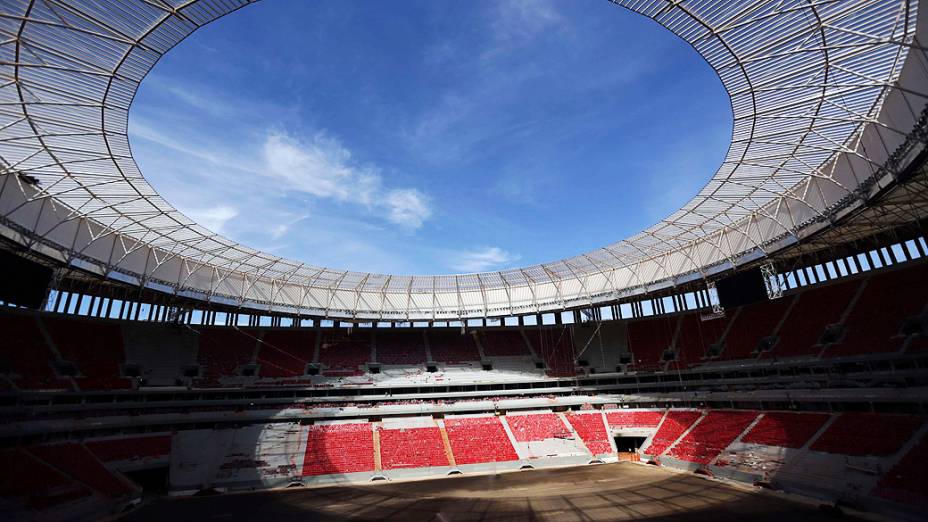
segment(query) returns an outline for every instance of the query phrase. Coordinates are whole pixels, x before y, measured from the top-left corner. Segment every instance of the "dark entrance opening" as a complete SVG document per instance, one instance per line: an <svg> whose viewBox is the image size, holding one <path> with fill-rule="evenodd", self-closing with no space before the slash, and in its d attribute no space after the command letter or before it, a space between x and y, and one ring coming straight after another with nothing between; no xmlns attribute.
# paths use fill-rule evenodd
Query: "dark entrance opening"
<svg viewBox="0 0 928 522"><path fill-rule="evenodd" d="M622 452L632 453L637 452L640 447L644 444L646 437L638 437L618 436L614 438L616 445L617 451L621 453Z"/></svg>

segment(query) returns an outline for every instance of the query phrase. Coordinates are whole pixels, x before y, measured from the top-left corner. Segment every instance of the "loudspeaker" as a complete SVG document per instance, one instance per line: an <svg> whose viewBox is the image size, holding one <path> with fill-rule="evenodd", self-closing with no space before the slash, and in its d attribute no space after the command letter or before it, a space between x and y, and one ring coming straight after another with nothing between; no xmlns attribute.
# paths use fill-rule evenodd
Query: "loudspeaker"
<svg viewBox="0 0 928 522"><path fill-rule="evenodd" d="M53 274L52 269L6 251L0 251L0 293L0 300L5 302L36 309L41 307Z"/></svg>
<svg viewBox="0 0 928 522"><path fill-rule="evenodd" d="M745 271L736 273L716 282L716 288L720 304L724 308L737 307L767 299L767 292L763 277L759 267Z"/></svg>

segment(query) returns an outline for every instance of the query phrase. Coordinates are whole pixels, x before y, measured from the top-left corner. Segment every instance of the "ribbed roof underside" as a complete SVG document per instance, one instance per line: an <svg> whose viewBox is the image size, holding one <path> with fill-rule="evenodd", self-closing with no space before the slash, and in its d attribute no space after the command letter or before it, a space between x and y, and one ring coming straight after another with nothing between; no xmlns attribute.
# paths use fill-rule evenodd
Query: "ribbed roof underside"
<svg viewBox="0 0 928 522"><path fill-rule="evenodd" d="M666 285L769 252L786 238L801 239L804 226L827 220L829 211L853 198L859 185L870 180L905 141L925 106L925 54L915 46L919 2L894 0L788 1L675 0L615 1L619 5L651 18L691 44L718 73L731 99L734 119L732 142L723 164L698 195L666 219L628 239L568 259L519 269L468 275L398 276L354 272L310 265L251 249L207 230L173 208L147 183L132 157L127 137L128 109L140 83L161 56L196 29L249 3L241 0L4 0L0 6L0 209L4 235L44 253L100 274L205 299L269 309L336 316L422 319L514 314L600 302Z"/></svg>

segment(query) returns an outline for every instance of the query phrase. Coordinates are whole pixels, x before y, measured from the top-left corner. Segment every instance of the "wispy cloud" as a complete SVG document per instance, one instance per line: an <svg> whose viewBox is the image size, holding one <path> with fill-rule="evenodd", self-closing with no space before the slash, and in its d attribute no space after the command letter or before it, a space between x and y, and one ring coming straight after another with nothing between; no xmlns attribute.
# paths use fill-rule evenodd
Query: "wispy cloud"
<svg viewBox="0 0 928 522"><path fill-rule="evenodd" d="M453 252L449 257L448 267L453 270L461 272L482 272L494 269L504 268L508 265L521 259L520 255L510 253L496 246L486 246L477 249Z"/></svg>
<svg viewBox="0 0 928 522"><path fill-rule="evenodd" d="M308 140L302 141L280 133L271 133L262 147L266 168L263 173L284 183L284 190L295 190L318 197L360 204L373 209L382 209L387 219L392 223L410 230L419 229L432 214L429 199L425 194L414 188L385 188L379 168L353 161L351 152L336 139L319 132Z"/></svg>
<svg viewBox="0 0 928 522"><path fill-rule="evenodd" d="M205 208L187 208L181 209L185 214L199 224L216 233L223 233L225 227L228 222L238 216L239 210L235 207L224 205L217 205Z"/></svg>

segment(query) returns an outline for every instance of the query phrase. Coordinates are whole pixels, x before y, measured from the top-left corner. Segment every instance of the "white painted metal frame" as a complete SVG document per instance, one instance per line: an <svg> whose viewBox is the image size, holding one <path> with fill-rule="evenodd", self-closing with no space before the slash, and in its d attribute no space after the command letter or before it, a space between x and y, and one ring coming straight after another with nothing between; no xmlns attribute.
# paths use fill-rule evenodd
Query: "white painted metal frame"
<svg viewBox="0 0 928 522"><path fill-rule="evenodd" d="M313 266L250 249L199 226L162 199L144 179L132 157L127 136L128 109L140 82L161 56L196 29L250 2L243 0L0 0L0 233L46 255L104 276L209 301L275 311L350 318L412 320L511 315L595 304L676 284L767 255L828 225L836 212L857 206L876 175L893 174L881 168L906 139L924 110L928 88L928 60L915 35L923 33L918 0L615 0L616 4L651 18L691 44L717 72L731 98L734 120L733 140L723 165L697 196L672 215L629 239L565 260L506 271L466 275L406 276L361 273Z"/></svg>

